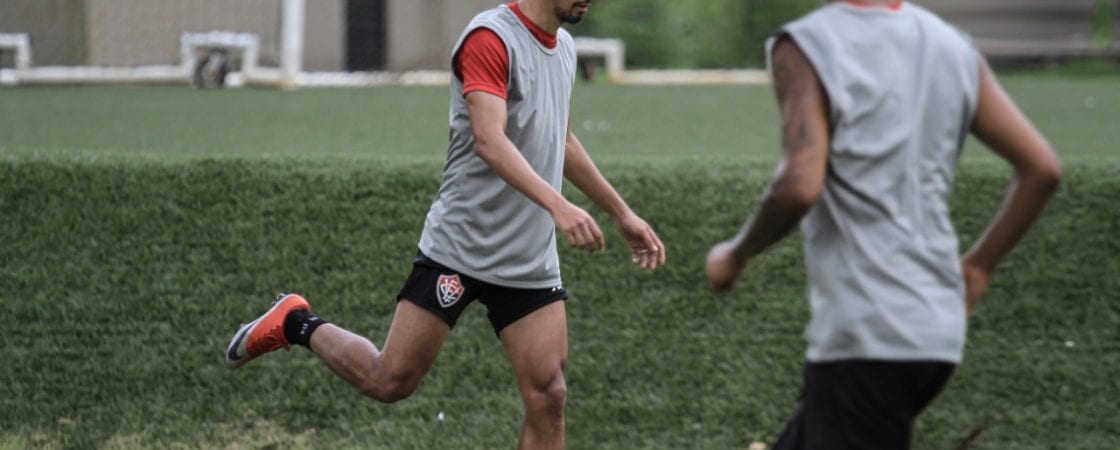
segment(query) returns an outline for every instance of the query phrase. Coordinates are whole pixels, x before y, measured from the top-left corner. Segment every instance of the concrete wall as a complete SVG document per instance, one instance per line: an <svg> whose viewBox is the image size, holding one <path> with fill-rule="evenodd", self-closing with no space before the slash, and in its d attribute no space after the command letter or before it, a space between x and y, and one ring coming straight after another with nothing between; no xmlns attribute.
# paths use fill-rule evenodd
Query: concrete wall
<svg viewBox="0 0 1120 450"><path fill-rule="evenodd" d="M260 58L262 65L276 65L278 60L279 42L280 4L273 0L192 0L188 2L137 0L87 0L87 37L89 45L88 64L102 66L122 66L172 64L178 61L180 33L219 30L259 34L261 47Z"/></svg>
<svg viewBox="0 0 1120 450"><path fill-rule="evenodd" d="M258 34L261 45L261 65L278 66L280 40L281 2L277 0L200 0L178 1L156 0L0 0L0 32L30 33L32 41L33 65L85 65L108 66L162 65L178 63L179 37L182 32L221 30ZM308 0L306 9L304 70L335 71L345 68L345 0Z"/></svg>
<svg viewBox="0 0 1120 450"><path fill-rule="evenodd" d="M452 47L463 30L472 17L482 11L506 3L501 0L389 0L387 7L388 31L387 66L389 70L399 71L408 70L448 70Z"/></svg>
<svg viewBox="0 0 1120 450"><path fill-rule="evenodd" d="M261 65L278 65L280 38L280 0L195 0L174 2L163 0L87 0L87 23L90 65L107 65L167 64L176 60L179 34L185 31L227 30L254 33L261 37ZM503 0L389 0L387 4L387 31L386 65L388 70L445 70L449 63L451 48L464 27L475 14L501 4ZM346 68L346 0L306 0L304 71L338 71Z"/></svg>
<svg viewBox="0 0 1120 450"><path fill-rule="evenodd" d="M305 35L303 65L304 71L343 71L346 67L346 9L345 0L307 0L305 15Z"/></svg>
<svg viewBox="0 0 1120 450"><path fill-rule="evenodd" d="M83 64L86 59L86 47L83 0L0 0L0 33L29 33L33 48L32 64L42 66Z"/></svg>

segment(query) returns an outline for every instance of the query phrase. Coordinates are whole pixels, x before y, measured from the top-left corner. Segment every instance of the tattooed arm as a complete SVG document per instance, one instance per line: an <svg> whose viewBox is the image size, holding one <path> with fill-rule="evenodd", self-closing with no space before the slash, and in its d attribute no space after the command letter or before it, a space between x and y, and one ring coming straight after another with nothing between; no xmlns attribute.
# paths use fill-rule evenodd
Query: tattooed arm
<svg viewBox="0 0 1120 450"><path fill-rule="evenodd" d="M782 36L775 44L772 57L773 83L782 119L782 144L783 156L774 176L758 207L735 236L712 247L707 257L706 268L712 289L718 292L730 291L740 274L754 257L789 234L820 197L825 178L829 145L828 106L827 97L813 66L794 41L787 36Z"/></svg>

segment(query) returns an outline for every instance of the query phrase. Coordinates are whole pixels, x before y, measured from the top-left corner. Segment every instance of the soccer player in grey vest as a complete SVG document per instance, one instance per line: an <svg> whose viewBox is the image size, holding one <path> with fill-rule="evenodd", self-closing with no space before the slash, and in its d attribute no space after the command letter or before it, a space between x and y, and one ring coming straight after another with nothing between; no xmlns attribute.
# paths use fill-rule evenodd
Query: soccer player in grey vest
<svg viewBox="0 0 1120 450"><path fill-rule="evenodd" d="M962 358L968 314L984 293L998 264L1027 231L1059 184L1062 169L1049 144L1004 92L986 62L963 34L920 6L903 1L832 1L801 19L785 25L768 44L773 84L780 110L782 158L760 204L735 236L710 248L705 266L712 290L728 292L753 259L800 224L808 270L811 317L805 333L808 344L801 397L773 449L909 449L913 420L939 393ZM1015 171L1002 204L982 236L961 256L947 205L960 151L969 131L1010 164Z"/></svg>
<svg viewBox="0 0 1120 450"><path fill-rule="evenodd" d="M478 14L467 26L453 50L450 110L450 144L441 186L427 215L410 275L397 296L397 307L384 344L379 350L368 339L312 315L308 302L296 294L283 295L263 316L240 328L227 347L226 364L235 368L262 354L294 344L308 347L330 370L373 399L389 403L409 397L432 366L447 335L466 306L477 298L487 306L489 319L513 367L525 408L519 449L560 449L564 444L565 367L568 350L567 323L555 234L561 234L569 246L594 252L605 248L604 235L591 215L559 194L565 177L611 216L615 228L631 249L633 264L653 270L665 262L665 248L655 231L633 211L601 174L569 126L570 98L575 79L576 55L573 39L560 25L580 22L592 0L518 0Z"/></svg>

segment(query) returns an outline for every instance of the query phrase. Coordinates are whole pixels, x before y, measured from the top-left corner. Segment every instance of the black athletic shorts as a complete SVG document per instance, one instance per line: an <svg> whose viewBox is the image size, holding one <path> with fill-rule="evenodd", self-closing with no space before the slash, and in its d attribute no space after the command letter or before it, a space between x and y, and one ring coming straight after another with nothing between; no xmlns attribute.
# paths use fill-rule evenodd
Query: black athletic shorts
<svg viewBox="0 0 1120 450"><path fill-rule="evenodd" d="M801 398L772 450L829 450L834 449L901 450L910 449L912 425L916 417L941 391L957 366L946 362L911 362L860 360L844 360L834 362L806 364Z"/></svg>
<svg viewBox="0 0 1120 450"><path fill-rule="evenodd" d="M459 273L437 262L418 252L413 264L413 270L397 296L398 301L407 300L437 315L452 328L469 303L479 299L488 309L488 316L495 333L499 334L505 327L549 304L567 299L567 293L562 286L540 289L519 289L495 285Z"/></svg>

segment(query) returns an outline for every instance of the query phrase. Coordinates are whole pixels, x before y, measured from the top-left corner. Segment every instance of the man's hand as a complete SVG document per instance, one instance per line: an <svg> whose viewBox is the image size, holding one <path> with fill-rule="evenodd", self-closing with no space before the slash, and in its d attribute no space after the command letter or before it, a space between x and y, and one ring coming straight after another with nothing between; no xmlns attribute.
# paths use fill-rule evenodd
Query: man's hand
<svg viewBox="0 0 1120 450"><path fill-rule="evenodd" d="M584 210L569 202L564 201L552 214L556 227L565 238L570 247L587 250L591 252L604 250L605 242L602 232L592 216Z"/></svg>
<svg viewBox="0 0 1120 450"><path fill-rule="evenodd" d="M961 261L961 269L965 284L965 299L967 311L970 315L982 296L986 292L991 280L991 273L987 270L971 261L967 254Z"/></svg>
<svg viewBox="0 0 1120 450"><path fill-rule="evenodd" d="M731 291L743 270L749 266L749 261L738 262L734 255L735 244L731 241L725 241L716 244L711 248L706 257L705 268L711 288L715 293L726 293Z"/></svg>
<svg viewBox="0 0 1120 450"><path fill-rule="evenodd" d="M665 262L666 254L665 248L654 230L642 219L634 214L629 214L615 221L616 229L625 240L631 250L632 262L644 269L654 270Z"/></svg>

